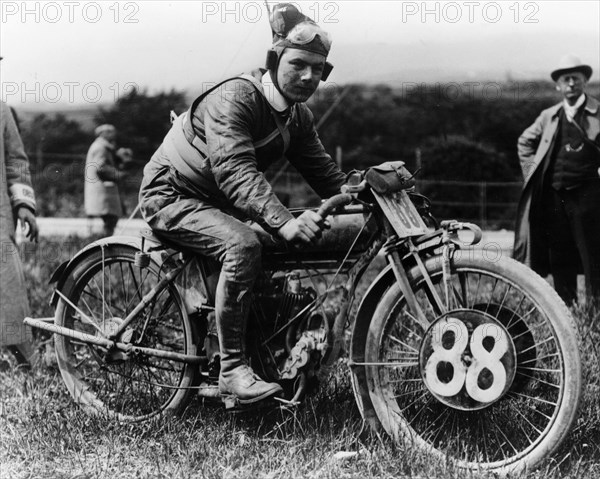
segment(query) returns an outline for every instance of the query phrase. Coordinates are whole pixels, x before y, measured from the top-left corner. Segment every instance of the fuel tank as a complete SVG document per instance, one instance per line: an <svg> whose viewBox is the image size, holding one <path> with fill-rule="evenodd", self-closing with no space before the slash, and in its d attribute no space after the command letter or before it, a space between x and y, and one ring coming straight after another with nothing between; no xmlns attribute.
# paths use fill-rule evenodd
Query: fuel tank
<svg viewBox="0 0 600 479"><path fill-rule="evenodd" d="M277 262L288 259L297 261L309 259L316 260L322 259L335 260L345 257L349 250L353 246L351 256L357 256L364 253L380 230L376 220L370 212L366 212L359 208L348 208L327 217L327 221L331 224L331 228L324 230L322 238L314 245L307 245L295 246L274 238L256 225L257 231L263 243L264 261L268 262L270 257ZM293 211L294 215L300 213Z"/></svg>

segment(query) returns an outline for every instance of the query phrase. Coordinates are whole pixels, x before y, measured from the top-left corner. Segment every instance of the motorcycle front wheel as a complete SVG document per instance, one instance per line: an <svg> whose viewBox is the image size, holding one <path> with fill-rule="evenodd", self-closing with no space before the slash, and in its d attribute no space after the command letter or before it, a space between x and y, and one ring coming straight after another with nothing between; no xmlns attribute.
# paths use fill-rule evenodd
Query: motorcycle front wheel
<svg viewBox="0 0 600 479"><path fill-rule="evenodd" d="M371 400L380 423L395 441L412 443L442 460L450 459L460 468L492 471L503 474L531 469L557 449L568 433L576 417L581 390L581 370L576 329L569 310L549 284L527 267L509 258L486 258L482 252L458 251L450 264L450 274L445 277L441 257L430 258L424 263L432 281L430 286L418 267L409 272L410 282L427 321L419 320L408 308L398 284L394 284L384 295L375 312L368 334L365 356L367 378Z"/></svg>
<svg viewBox="0 0 600 479"><path fill-rule="evenodd" d="M162 413L178 413L185 407L192 395L198 366L167 358L151 356L141 353L112 350L77 339L56 334L55 342L58 365L63 379L72 397L87 410L96 414L104 414L122 421L133 422L141 421ZM151 260L147 266L141 267L136 266L134 248L119 245L105 247L84 257L74 268L62 289L62 293L77 309L59 299L55 316L55 324L80 332L101 337L108 337L122 324L124 319L157 284L161 276L161 266ZM179 293L173 285L167 285L124 330L117 341L139 347L183 354L195 354L196 350L193 330Z"/></svg>

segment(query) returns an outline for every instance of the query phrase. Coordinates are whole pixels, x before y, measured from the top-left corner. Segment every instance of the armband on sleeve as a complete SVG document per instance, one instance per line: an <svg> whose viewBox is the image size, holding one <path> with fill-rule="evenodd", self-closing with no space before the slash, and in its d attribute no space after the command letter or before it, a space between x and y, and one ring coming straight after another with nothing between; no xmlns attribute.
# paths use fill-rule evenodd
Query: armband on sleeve
<svg viewBox="0 0 600 479"><path fill-rule="evenodd" d="M34 213L36 210L36 203L35 198L34 191L32 187L22 183L14 183L9 188L9 193L11 204L13 210L22 205L30 208Z"/></svg>

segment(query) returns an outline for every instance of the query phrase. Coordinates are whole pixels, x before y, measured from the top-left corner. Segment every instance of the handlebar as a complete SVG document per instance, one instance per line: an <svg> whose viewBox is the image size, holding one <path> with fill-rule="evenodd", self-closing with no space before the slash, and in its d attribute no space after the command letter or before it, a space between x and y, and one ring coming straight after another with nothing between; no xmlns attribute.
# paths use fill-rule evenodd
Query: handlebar
<svg viewBox="0 0 600 479"><path fill-rule="evenodd" d="M323 219L327 216L334 210L337 208L351 203L354 199L352 195L347 193L342 193L334 196L326 200L319 208L317 212Z"/></svg>
<svg viewBox="0 0 600 479"><path fill-rule="evenodd" d="M360 183L356 184L346 184L341 187L341 193L359 193L367 189L367 181L363 179Z"/></svg>
<svg viewBox="0 0 600 479"><path fill-rule="evenodd" d="M449 235L451 233L456 233L461 230L468 230L472 232L474 236L472 240L468 243L463 243L469 246L477 244L481 241L483 235L482 231L480 227L472 223L466 222L458 222L455 220L443 220L440 225L445 235Z"/></svg>

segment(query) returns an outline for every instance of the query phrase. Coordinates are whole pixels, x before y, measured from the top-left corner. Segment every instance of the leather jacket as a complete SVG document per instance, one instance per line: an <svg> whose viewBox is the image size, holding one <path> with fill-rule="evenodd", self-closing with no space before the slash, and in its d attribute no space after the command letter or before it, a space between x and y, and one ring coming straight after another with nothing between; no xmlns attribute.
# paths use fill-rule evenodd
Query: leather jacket
<svg viewBox="0 0 600 479"><path fill-rule="evenodd" d="M293 217L276 196L263 173L270 165L284 157L299 171L320 197L328 197L338 193L346 178L335 162L325 151L316 131L312 114L305 104L295 103L290 107L287 117L283 114L279 120L284 122L289 133L289 146L285 152L283 135L279 134L262 146L261 141L272 135L278 128L274 115L279 114L272 107L266 97L251 81L238 77L225 82L194 105L187 114L191 120L183 123L183 132L189 143L196 135L207 149L196 155L191 163L189 157L187 163L192 166L194 175L185 173L173 159L173 154L164 141L144 170L144 178L139 198L143 204L147 187L163 167L173 168L183 180L172 186L184 195L195 196L217 207L227 210L234 209L244 217L256 222L268 231L274 232ZM259 82L265 70L256 70L251 73Z"/></svg>

